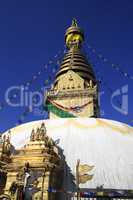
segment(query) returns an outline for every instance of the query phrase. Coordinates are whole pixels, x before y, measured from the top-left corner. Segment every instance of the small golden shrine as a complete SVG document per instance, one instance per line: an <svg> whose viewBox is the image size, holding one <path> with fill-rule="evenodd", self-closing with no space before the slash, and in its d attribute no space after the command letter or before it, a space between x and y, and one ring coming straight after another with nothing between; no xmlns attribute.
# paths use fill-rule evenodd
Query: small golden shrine
<svg viewBox="0 0 133 200"><path fill-rule="evenodd" d="M63 165L58 152L59 151L57 146L53 140L47 136L46 132L46 128L44 123L42 123L40 128L39 126L36 130L33 129L31 133L30 140L23 148L19 150L15 150L10 143L10 137L3 136L3 139L1 139L0 150L1 162L0 160L1 168L1 174L5 179L3 179L3 183L1 186L1 193L4 193L0 198L4 198L13 200L30 199L38 200L41 199L56 199L54 193L49 193L49 188L60 188L60 182L58 178L59 173L61 178L62 167Z"/></svg>

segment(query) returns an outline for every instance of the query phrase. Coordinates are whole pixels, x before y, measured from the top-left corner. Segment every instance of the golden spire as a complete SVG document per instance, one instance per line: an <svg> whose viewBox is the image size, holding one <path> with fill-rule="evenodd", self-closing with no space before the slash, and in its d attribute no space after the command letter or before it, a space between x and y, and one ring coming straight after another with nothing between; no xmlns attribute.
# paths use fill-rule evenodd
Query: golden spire
<svg viewBox="0 0 133 200"><path fill-rule="evenodd" d="M84 36L83 32L78 25L77 20L75 19L72 20L72 25L66 30L65 37L66 47L67 45L68 49L75 48L80 48L82 43L84 40Z"/></svg>
<svg viewBox="0 0 133 200"><path fill-rule="evenodd" d="M73 19L72 22L71 26L66 30L65 37L66 47L67 45L68 50L65 55L61 63L61 65L59 70L56 75L56 79L54 85L55 86L62 75L66 73L70 70L74 71L75 72L81 77L85 80L85 85L91 84L90 83L90 79L95 86L96 81L95 76L95 75L92 68L90 64L83 53L82 52L81 47L84 40L84 34L80 27L79 27L76 19Z"/></svg>

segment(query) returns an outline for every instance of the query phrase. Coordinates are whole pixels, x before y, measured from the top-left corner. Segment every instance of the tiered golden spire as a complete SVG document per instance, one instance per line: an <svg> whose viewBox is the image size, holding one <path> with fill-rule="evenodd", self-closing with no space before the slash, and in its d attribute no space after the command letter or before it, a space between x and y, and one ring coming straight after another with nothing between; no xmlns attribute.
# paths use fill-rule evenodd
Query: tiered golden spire
<svg viewBox="0 0 133 200"><path fill-rule="evenodd" d="M91 80L95 86L96 81L94 73L91 66L88 62L86 58L82 52L81 48L84 40L84 34L80 27L78 26L77 22L78 21L74 19L72 22L72 25L66 30L65 37L65 42L68 49L68 51L65 55L63 59L61 64L60 69L56 75L55 86L58 81L60 77L61 76L66 73L67 73L67 71L71 70L75 72L81 77L84 79L87 84L86 85L91 82L89 81Z"/></svg>

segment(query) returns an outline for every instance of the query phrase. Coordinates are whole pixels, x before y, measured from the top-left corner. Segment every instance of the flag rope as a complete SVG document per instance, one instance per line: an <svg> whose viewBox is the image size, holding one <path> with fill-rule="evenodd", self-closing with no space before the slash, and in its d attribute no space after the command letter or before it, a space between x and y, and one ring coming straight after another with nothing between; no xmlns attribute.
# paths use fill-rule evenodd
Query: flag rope
<svg viewBox="0 0 133 200"><path fill-rule="evenodd" d="M93 46L91 46L87 44L87 47L90 51L91 49L91 51L95 56L96 54L96 57L102 61L104 62L102 63L106 63L110 65L112 65L110 66L122 75L122 76L129 79L133 81L133 75L131 75L127 72L124 70L123 70L121 66L117 64L115 64L109 60L109 59L104 56L103 55L103 54L97 52L97 49L92 47Z"/></svg>

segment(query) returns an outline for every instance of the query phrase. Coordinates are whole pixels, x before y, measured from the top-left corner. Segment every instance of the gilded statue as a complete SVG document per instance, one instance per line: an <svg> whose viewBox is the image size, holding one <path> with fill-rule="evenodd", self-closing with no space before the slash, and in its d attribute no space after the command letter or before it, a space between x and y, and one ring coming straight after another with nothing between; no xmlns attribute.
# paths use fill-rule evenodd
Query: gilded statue
<svg viewBox="0 0 133 200"><path fill-rule="evenodd" d="M35 130L33 128L32 130L30 138L30 141L35 141Z"/></svg>

